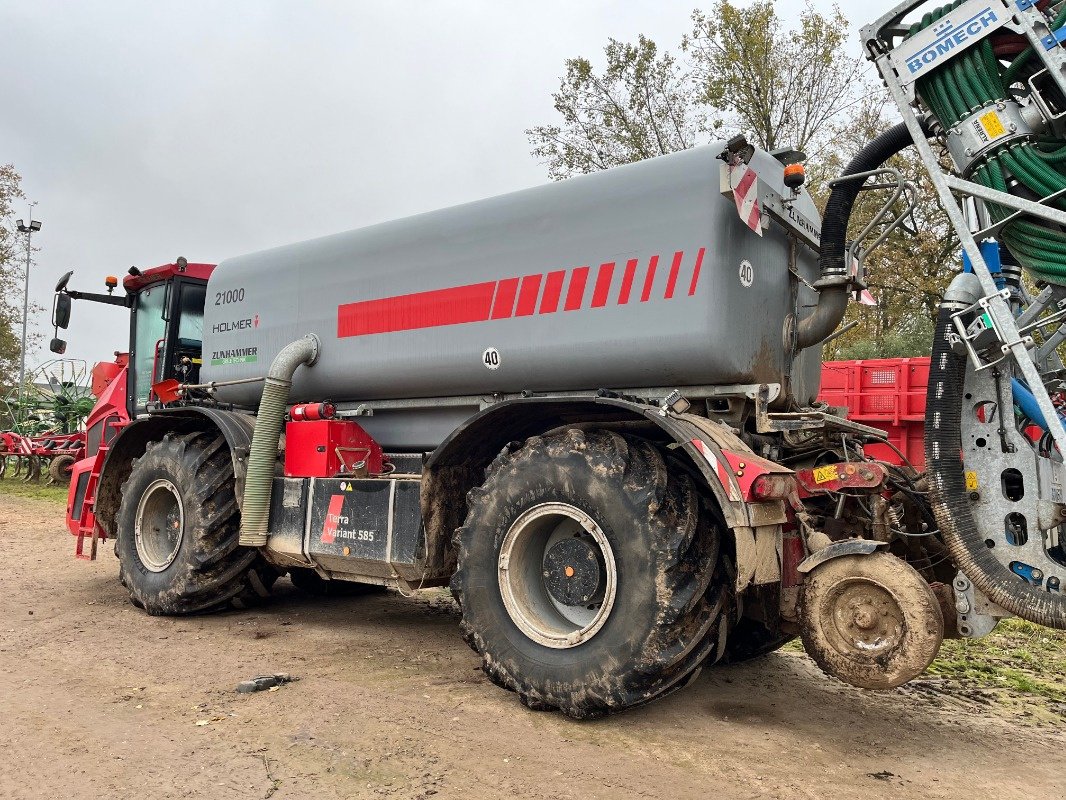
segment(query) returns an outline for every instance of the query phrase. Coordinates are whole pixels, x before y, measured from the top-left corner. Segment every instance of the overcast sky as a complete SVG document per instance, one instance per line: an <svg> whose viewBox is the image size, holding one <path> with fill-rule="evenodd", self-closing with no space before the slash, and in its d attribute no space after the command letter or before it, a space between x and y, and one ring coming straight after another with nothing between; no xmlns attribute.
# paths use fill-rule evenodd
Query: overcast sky
<svg viewBox="0 0 1066 800"><path fill-rule="evenodd" d="M0 50L0 163L13 162L44 229L33 240L40 249L31 278L31 297L50 308L53 283L68 268L76 271L71 287L100 292L104 276L174 261L179 255L206 262L544 183L547 170L531 158L523 129L555 120L550 98L568 56L587 55L600 65L607 37L630 40L643 33L672 48L686 31L694 0L583 0L411 2L70 2L66 0L29 0L0 4L4 45ZM91 361L106 359L128 342L128 318L123 309L76 302L66 355ZM783 16L802 6L798 0L780 0ZM43 348L29 357L32 365L49 355ZM50 336L47 319L39 320L42 332Z"/></svg>

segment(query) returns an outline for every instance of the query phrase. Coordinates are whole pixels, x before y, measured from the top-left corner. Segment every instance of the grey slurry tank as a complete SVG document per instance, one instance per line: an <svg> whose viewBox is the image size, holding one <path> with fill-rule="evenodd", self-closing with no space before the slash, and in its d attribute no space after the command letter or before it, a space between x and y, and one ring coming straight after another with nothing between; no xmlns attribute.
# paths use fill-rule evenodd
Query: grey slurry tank
<svg viewBox="0 0 1066 800"><path fill-rule="evenodd" d="M280 347L310 332L320 337L321 351L315 367L296 372L291 401L331 399L344 408L366 407L374 413L360 422L386 447L432 448L479 405L478 397L526 391L668 388L760 383L781 384L782 397L808 403L818 390L820 347L809 348L794 359L783 334L788 315L807 316L817 295L789 273L791 243L780 226L771 225L758 237L739 218L735 201L720 192L722 142L544 186L222 261L209 280L204 331L203 380L222 380L263 376ZM759 150L750 161L764 183L786 197L781 163ZM219 400L254 407L262 387L255 383L219 388ZM818 277L817 256L805 246L795 246L795 270L812 284ZM807 218L819 218L805 190L794 201Z"/></svg>

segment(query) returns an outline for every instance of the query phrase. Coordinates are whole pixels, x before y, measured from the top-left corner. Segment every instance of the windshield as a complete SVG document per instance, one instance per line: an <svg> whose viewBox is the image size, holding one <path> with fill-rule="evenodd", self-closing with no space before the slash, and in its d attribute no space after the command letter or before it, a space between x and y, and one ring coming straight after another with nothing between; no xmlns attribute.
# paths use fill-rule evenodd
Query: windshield
<svg viewBox="0 0 1066 800"><path fill-rule="evenodd" d="M165 335L164 304L166 292L166 284L160 284L143 289L137 296L135 310L135 319L134 364L135 389L134 406L139 407L147 403L151 385L158 380L152 373L156 358L156 348Z"/></svg>

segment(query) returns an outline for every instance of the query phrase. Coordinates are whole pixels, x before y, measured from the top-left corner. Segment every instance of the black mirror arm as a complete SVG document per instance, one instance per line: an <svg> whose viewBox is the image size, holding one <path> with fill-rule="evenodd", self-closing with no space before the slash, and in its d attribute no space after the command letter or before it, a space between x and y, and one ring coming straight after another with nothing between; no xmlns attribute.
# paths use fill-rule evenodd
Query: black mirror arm
<svg viewBox="0 0 1066 800"><path fill-rule="evenodd" d="M84 300L126 307L132 307L133 295L118 296L107 294L84 292L73 290L65 290L68 295L73 299L80 300Z"/></svg>

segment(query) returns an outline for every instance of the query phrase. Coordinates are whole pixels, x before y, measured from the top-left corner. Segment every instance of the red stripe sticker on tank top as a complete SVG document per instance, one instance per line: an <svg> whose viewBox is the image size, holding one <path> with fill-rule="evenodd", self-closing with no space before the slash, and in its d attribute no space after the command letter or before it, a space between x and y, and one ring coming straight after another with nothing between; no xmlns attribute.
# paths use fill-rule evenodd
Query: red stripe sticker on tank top
<svg viewBox="0 0 1066 800"><path fill-rule="evenodd" d="M342 304L338 308L338 338L424 329L558 312L561 302L565 311L606 307L610 295L616 262L604 262L598 267L590 301L585 303L591 268L587 266L447 288ZM627 260L617 298L617 305L629 304L640 259ZM665 292L665 299L673 299L685 252L675 251ZM650 300L659 256L653 255L648 260L640 297L641 303ZM700 248L696 256L687 295L695 295L705 250Z"/></svg>

